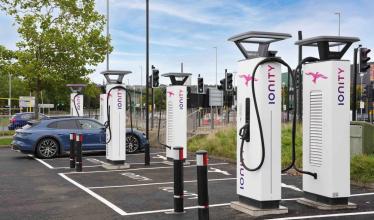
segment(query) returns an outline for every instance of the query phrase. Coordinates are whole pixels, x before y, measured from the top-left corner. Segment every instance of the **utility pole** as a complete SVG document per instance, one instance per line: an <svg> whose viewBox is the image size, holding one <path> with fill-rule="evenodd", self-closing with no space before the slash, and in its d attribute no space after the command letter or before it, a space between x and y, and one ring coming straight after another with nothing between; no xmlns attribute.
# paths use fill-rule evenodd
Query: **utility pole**
<svg viewBox="0 0 374 220"><path fill-rule="evenodd" d="M357 59L358 50L361 45L360 44L358 48L354 48L353 66L353 81L352 90L353 88L352 95L352 121L356 121L356 108L357 110L356 101L356 96L357 78L357 74L358 70Z"/></svg>
<svg viewBox="0 0 374 220"><path fill-rule="evenodd" d="M142 70L142 66L140 66L141 74L140 73L141 77L141 82L140 91L141 95L140 102L140 110L141 122L143 119L143 107L142 96L143 98L142 93L143 88L142 85L143 87L142 80L143 74Z"/></svg>
<svg viewBox="0 0 374 220"><path fill-rule="evenodd" d="M8 74L9 80L9 99L8 103L9 109L9 119L10 119L12 115L11 110L12 112L11 99L12 95L11 90L12 90L11 81L11 75L10 73Z"/></svg>
<svg viewBox="0 0 374 220"><path fill-rule="evenodd" d="M216 47L212 47L215 48L215 53L216 51L215 56L215 66L216 80L216 88L218 88L218 80L217 76L218 78L217 70L218 72L217 67L217 49L218 51L217 46L214 46Z"/></svg>
<svg viewBox="0 0 374 220"><path fill-rule="evenodd" d="M107 20L106 31L107 39L109 40L109 0L107 0L107 5L106 9L107 15ZM107 43L107 45L108 49L107 47L106 59L107 57L106 62L106 69L109 70L109 41Z"/></svg>
<svg viewBox="0 0 374 220"><path fill-rule="evenodd" d="M297 109L299 121L302 121L303 114L302 109L302 102L303 104L302 95L302 87L303 89L302 81L301 66L300 69L300 74L296 76L296 74L295 73L296 79L296 83L298 83L298 85L295 85L299 88L298 93L297 95L295 90L294 92L296 97L296 95L298 96L297 101L298 102L297 105L298 109ZM302 47L300 44L298 47L298 58L299 64L302 60ZM302 31L298 31L298 40L302 40Z"/></svg>
<svg viewBox="0 0 374 220"><path fill-rule="evenodd" d="M149 89L148 91L149 85L149 0L146 0L146 137L149 141L149 105L148 107L149 99ZM150 165L150 152L149 145L146 145L145 150L145 165L148 166Z"/></svg>
<svg viewBox="0 0 374 220"><path fill-rule="evenodd" d="M340 12L336 12L333 14L338 15L338 36L340 36L340 32L341 20L341 13ZM338 51L340 51L340 46L338 46Z"/></svg>

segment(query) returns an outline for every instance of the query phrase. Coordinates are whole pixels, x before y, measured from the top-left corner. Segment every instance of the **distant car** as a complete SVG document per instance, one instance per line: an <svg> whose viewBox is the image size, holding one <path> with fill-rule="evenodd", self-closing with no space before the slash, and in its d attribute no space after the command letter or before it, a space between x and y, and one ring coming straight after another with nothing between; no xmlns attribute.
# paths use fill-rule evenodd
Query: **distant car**
<svg viewBox="0 0 374 220"><path fill-rule="evenodd" d="M19 128L21 128L27 124L27 122L28 122L35 119L35 113L31 112L23 112L21 113L17 113L11 117L10 122L8 126L8 130L15 130ZM40 114L40 118L46 118L47 116L43 114Z"/></svg>
<svg viewBox="0 0 374 220"><path fill-rule="evenodd" d="M82 142L83 151L104 151L106 148L106 129L101 123L93 119L78 117L51 118L42 120L29 122L29 124L20 129L17 130L13 138L11 145L14 150L18 150L24 153L30 153L34 154L40 158L53 158L68 152L70 148L70 133L79 133L83 134L83 144ZM133 133L130 128L126 130L126 147L126 153L134 153L139 151L143 151L145 146L148 142L143 132L133 129Z"/></svg>

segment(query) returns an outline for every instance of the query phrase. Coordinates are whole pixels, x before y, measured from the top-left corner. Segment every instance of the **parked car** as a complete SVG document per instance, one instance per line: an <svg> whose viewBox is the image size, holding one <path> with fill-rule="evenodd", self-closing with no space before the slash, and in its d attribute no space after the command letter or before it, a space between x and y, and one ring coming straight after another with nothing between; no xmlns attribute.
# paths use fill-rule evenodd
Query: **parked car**
<svg viewBox="0 0 374 220"><path fill-rule="evenodd" d="M83 141L82 145L83 151L104 151L106 148L106 129L101 123L93 119L78 117L66 117L54 118L49 118L37 121L32 121L21 129L16 130L11 146L14 150L18 150L24 153L31 153L41 158L53 158L68 152L70 148L70 133L83 133ZM148 142L143 132L133 129L133 132L130 128L126 130L126 153L133 153L144 150L144 148Z"/></svg>
<svg viewBox="0 0 374 220"><path fill-rule="evenodd" d="M31 112L24 112L20 113L17 113L11 117L10 122L8 126L8 130L15 130L19 128L21 128L27 124L27 122L32 121L30 120L35 120L35 113ZM40 118L46 118L47 116L43 114L40 114Z"/></svg>

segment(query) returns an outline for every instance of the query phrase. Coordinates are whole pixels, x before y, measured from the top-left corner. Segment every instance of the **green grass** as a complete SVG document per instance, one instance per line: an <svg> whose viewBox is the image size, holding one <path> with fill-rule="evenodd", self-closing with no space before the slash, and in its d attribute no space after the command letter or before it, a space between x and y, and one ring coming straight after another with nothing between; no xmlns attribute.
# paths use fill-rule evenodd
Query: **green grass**
<svg viewBox="0 0 374 220"><path fill-rule="evenodd" d="M235 160L236 158L236 129L232 127L217 131L208 135L201 135L191 138L188 143L188 149L192 152L202 149L206 150L212 155L223 157ZM292 159L291 154L292 150L291 145L291 134L292 126L289 124L283 126L282 131L282 166L285 167L291 163ZM302 130L301 126L298 126L296 135L296 163L299 168L302 164Z"/></svg>
<svg viewBox="0 0 374 220"><path fill-rule="evenodd" d="M351 160L351 179L359 183L365 184L374 182L374 155L372 154L370 155L360 155L354 156Z"/></svg>
<svg viewBox="0 0 374 220"><path fill-rule="evenodd" d="M208 135L202 135L196 136L192 138L188 141L188 147L189 151L194 152L198 151L203 149L208 151L212 155L223 157L235 160L236 156L236 129L232 128L226 128L215 132Z"/></svg>
<svg viewBox="0 0 374 220"><path fill-rule="evenodd" d="M207 135L202 135L191 138L188 142L188 151L195 152L200 149L207 150L210 155L212 155L236 160L236 129L232 127L217 131ZM351 159L351 179L356 182L361 184L374 183L374 154L370 155L362 155L356 156ZM291 132L292 128L291 124L282 125L282 160L281 158L282 167L285 167L290 164L292 160L291 152ZM302 126L298 123L296 134L296 164L298 168L302 168Z"/></svg>
<svg viewBox="0 0 374 220"><path fill-rule="evenodd" d="M12 142L12 138L1 138L0 141L0 145L4 145L9 146L11 143Z"/></svg>
<svg viewBox="0 0 374 220"><path fill-rule="evenodd" d="M287 167L292 161L292 125L290 124L284 124L286 125L282 125L282 134L281 138L282 144L282 148L281 155L282 153L281 159L282 167ZM296 151L296 166L299 168L303 167L302 166L302 128L301 124L297 124L296 129L295 147Z"/></svg>
<svg viewBox="0 0 374 220"><path fill-rule="evenodd" d="M13 130L8 131L10 130L3 131L5 130L1 131L0 130L0 135L3 136L11 136L15 134L15 131Z"/></svg>

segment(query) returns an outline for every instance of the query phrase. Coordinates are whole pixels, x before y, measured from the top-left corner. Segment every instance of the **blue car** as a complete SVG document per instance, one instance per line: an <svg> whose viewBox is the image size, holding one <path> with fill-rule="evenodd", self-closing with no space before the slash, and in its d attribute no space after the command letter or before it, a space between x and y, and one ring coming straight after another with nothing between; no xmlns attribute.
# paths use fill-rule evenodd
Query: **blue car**
<svg viewBox="0 0 374 220"><path fill-rule="evenodd" d="M8 126L8 130L15 130L21 128L27 124L30 121L35 119L35 113L31 112L23 112L21 113L17 113L11 117L10 122ZM47 116L40 114L40 118L46 118Z"/></svg>
<svg viewBox="0 0 374 220"><path fill-rule="evenodd" d="M26 126L21 129L16 130L12 143L11 142L12 149L20 151L24 153L30 153L34 154L40 158L53 158L68 152L70 148L70 133L79 133L83 134L83 140L82 147L84 151L104 151L106 148L106 130L102 124L93 119L78 117L67 117L63 118L47 118L42 120L29 122ZM126 153L133 153L144 150L144 148L148 143L144 133L134 129L127 129L126 134Z"/></svg>

